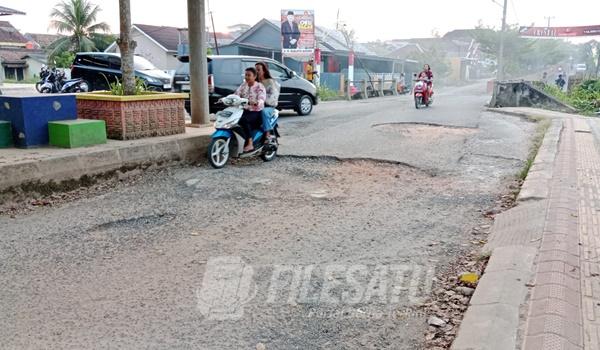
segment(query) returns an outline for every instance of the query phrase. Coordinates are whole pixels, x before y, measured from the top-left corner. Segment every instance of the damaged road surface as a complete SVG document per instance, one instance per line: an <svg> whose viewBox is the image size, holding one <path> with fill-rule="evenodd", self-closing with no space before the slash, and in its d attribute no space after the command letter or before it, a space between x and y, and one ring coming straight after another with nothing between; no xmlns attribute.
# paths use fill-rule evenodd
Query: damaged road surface
<svg viewBox="0 0 600 350"><path fill-rule="evenodd" d="M150 171L134 181L123 181L104 192L10 216L0 215L0 311L0 335L4 348L166 348L245 349L420 349L423 344L429 316L419 308L436 287L436 276L457 257L473 250L471 227L490 223L480 212L494 206L529 154L529 138L536 126L517 118L481 113L483 87L477 86L437 95L436 104L430 109L414 111L407 97L374 99L362 102L324 104L310 117L283 117L282 153L288 154L273 162L243 161L219 171L201 167L179 167Z"/></svg>

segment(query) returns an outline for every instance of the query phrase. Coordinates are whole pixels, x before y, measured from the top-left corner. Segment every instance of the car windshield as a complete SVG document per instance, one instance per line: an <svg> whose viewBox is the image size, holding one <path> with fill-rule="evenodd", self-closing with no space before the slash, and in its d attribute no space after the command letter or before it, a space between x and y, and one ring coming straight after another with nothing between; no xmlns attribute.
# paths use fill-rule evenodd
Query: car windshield
<svg viewBox="0 0 600 350"><path fill-rule="evenodd" d="M134 69L139 71L156 70L158 69L149 61L142 57L138 56L134 56Z"/></svg>

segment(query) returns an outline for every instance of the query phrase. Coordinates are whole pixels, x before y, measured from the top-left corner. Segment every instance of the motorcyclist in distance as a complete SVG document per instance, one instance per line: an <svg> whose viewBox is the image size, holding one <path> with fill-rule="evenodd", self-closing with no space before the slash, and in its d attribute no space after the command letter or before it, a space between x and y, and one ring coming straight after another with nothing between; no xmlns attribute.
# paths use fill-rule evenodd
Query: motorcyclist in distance
<svg viewBox="0 0 600 350"><path fill-rule="evenodd" d="M431 68L429 64L425 64L423 68L423 70L419 75L420 78L422 73L423 74L424 73L425 74L427 78L428 90L428 95L431 96L433 95L432 84L433 78L433 74L431 70Z"/></svg>

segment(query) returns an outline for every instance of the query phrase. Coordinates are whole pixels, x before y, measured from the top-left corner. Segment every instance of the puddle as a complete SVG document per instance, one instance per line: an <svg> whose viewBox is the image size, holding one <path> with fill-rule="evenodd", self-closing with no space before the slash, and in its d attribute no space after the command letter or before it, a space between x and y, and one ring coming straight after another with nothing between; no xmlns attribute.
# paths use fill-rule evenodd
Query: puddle
<svg viewBox="0 0 600 350"><path fill-rule="evenodd" d="M401 134L408 137L419 138L433 138L453 136L460 137L470 135L477 132L477 128L442 125L425 123L386 123L384 124L379 124L371 126L376 130L387 133L392 133Z"/></svg>

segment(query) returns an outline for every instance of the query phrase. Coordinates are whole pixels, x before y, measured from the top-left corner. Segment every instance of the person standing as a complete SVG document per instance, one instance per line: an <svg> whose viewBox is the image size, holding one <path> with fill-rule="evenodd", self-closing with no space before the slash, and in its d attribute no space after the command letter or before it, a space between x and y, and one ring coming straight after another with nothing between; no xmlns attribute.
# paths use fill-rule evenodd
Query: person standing
<svg viewBox="0 0 600 350"><path fill-rule="evenodd" d="M314 65L313 60L311 60L306 64L305 69L305 76L308 81L313 82L314 76Z"/></svg>
<svg viewBox="0 0 600 350"><path fill-rule="evenodd" d="M301 35L300 30L298 25L295 21L295 16L293 11L287 11L287 20L281 24L281 31L283 39L283 48L292 49L296 49L298 46L298 41Z"/></svg>
<svg viewBox="0 0 600 350"><path fill-rule="evenodd" d="M555 84L562 90L563 90L566 83L565 79L563 78L563 74L559 74L557 79L555 80Z"/></svg>

